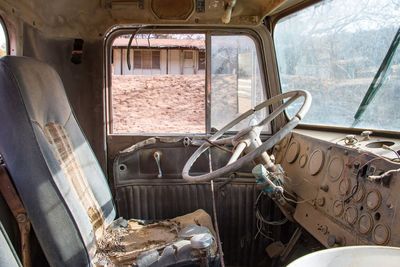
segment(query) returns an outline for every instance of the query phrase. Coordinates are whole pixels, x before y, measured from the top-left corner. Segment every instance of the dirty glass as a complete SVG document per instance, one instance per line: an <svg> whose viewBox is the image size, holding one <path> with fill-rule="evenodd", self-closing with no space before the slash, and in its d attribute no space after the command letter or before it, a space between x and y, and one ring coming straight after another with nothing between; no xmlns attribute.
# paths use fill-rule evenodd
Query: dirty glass
<svg viewBox="0 0 400 267"><path fill-rule="evenodd" d="M7 51L8 45L7 40L6 31L4 27L5 27L2 21L0 24L0 57L7 55Z"/></svg>
<svg viewBox="0 0 400 267"><path fill-rule="evenodd" d="M400 100L400 48L390 50L392 54L390 61L386 61L387 71L376 75L384 60L389 55L388 51L393 43L400 26L400 2L391 0L335 0L333 1L324 1L280 20L274 30L274 38L282 91L285 92L298 89L304 89L310 91L313 97L312 107L302 123L334 126L388 130L400 131L400 115L398 111ZM364 113L356 120L355 115L375 76L383 82L369 101ZM292 105L288 112L289 116L293 115L296 105Z"/></svg>
<svg viewBox="0 0 400 267"><path fill-rule="evenodd" d="M138 34L133 38L129 53L130 69L128 65L127 52L130 35L121 36L115 39L112 46L111 85L111 104L112 134L189 134L205 133L206 129L205 80L204 56L205 50L205 34Z"/></svg>
<svg viewBox="0 0 400 267"><path fill-rule="evenodd" d="M256 47L253 39L245 35L215 35L211 37L211 127L218 130L234 119L263 101L265 97L259 65ZM266 116L266 110L261 110L255 114L234 127L230 130L236 131L260 121ZM269 127L266 127L265 131L269 132Z"/></svg>

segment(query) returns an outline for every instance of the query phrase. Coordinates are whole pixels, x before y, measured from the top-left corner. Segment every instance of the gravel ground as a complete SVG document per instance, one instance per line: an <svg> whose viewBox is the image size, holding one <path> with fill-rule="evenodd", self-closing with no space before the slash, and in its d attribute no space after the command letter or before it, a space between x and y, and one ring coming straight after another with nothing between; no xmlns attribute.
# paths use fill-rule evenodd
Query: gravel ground
<svg viewBox="0 0 400 267"><path fill-rule="evenodd" d="M115 75L112 80L113 122L113 133L120 133L205 133L205 75L165 75L151 76Z"/></svg>

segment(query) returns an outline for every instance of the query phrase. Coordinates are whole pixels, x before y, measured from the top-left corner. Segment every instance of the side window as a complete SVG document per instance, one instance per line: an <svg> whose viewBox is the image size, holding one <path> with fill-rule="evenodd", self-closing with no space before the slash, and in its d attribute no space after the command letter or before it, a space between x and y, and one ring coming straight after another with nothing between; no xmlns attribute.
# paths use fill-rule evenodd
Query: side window
<svg viewBox="0 0 400 267"><path fill-rule="evenodd" d="M400 8L399 1L385 0L376 1L362 0L337 0L322 2L293 14L280 20L273 31L282 90L283 92L299 89L309 90L313 97L313 103L307 115L302 123L308 124L336 126L354 128L364 128L400 131L400 118L398 110L400 98L399 86L400 82ZM293 110L288 110L288 115L293 115L296 106L292 105Z"/></svg>
<svg viewBox="0 0 400 267"><path fill-rule="evenodd" d="M2 57L8 54L8 39L7 32L3 21L0 17L0 57Z"/></svg>
<svg viewBox="0 0 400 267"><path fill-rule="evenodd" d="M205 82L205 34L140 34L133 39L129 55L132 68L128 68L127 52L130 35L116 38L112 46L113 53L111 91L111 122L113 134L202 134L206 133Z"/></svg>
<svg viewBox="0 0 400 267"><path fill-rule="evenodd" d="M111 67L110 110L111 134L205 134L208 129L220 129L234 119L261 102L265 99L264 87L260 70L257 49L254 40L248 35L210 35L211 47L206 48L206 34L156 34L152 33L135 35L130 48L128 45L131 35L124 35L117 38L113 41L111 54L113 58ZM231 130L236 131L260 121L266 114L267 110L261 110ZM206 85L206 76L208 68L212 74L207 80L211 89L207 94ZM206 64L208 55L211 59L210 65ZM208 99L211 105L205 105ZM267 133L270 127L266 127Z"/></svg>
<svg viewBox="0 0 400 267"><path fill-rule="evenodd" d="M220 129L241 114L265 100L265 91L262 83L257 52L254 40L248 36L244 35L213 35L211 39L211 128ZM238 130L260 121L266 114L267 110L260 110L258 113L237 125L232 130ZM265 131L270 132L269 127L266 127Z"/></svg>

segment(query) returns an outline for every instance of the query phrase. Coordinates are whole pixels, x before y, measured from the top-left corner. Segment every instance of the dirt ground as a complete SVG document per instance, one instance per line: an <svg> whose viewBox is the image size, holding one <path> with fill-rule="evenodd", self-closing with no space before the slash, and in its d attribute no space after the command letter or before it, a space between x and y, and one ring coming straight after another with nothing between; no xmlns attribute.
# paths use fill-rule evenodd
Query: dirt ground
<svg viewBox="0 0 400 267"><path fill-rule="evenodd" d="M164 75L152 76L114 75L112 82L113 133L185 133L189 132L194 133L205 133L205 75Z"/></svg>

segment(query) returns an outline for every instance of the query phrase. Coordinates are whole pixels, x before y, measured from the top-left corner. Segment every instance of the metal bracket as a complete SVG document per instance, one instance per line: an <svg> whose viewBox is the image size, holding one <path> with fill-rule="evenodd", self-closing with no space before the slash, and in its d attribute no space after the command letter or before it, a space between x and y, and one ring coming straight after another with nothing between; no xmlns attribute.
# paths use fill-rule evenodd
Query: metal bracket
<svg viewBox="0 0 400 267"><path fill-rule="evenodd" d="M162 178L161 161L160 163L161 159L161 152L157 151L155 152L154 152L153 156L156 162L158 169L158 173L157 178Z"/></svg>

